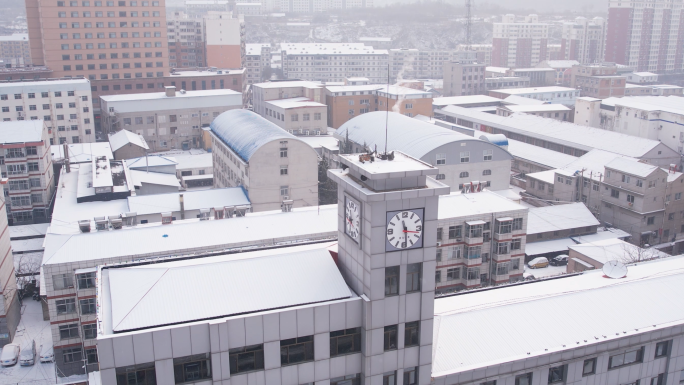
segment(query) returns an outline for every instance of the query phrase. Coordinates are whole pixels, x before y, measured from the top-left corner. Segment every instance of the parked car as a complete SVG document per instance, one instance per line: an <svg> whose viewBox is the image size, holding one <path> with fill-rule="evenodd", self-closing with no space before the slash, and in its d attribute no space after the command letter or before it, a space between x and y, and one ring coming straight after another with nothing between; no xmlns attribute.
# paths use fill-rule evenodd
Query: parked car
<svg viewBox="0 0 684 385"><path fill-rule="evenodd" d="M0 356L0 364L3 366L11 366L17 363L20 351L20 345L11 343L6 345L2 348L2 352Z"/></svg>
<svg viewBox="0 0 684 385"><path fill-rule="evenodd" d="M42 345L41 348L40 363L47 363L54 362L54 357L53 348L51 347L42 348Z"/></svg>
<svg viewBox="0 0 684 385"><path fill-rule="evenodd" d="M547 258L543 257L539 257L532 259L528 264L529 267L533 269L547 267L549 264Z"/></svg>
<svg viewBox="0 0 684 385"><path fill-rule="evenodd" d="M549 260L549 264L553 266L562 266L567 265L568 261L568 256L566 255L559 255Z"/></svg>
<svg viewBox="0 0 684 385"><path fill-rule="evenodd" d="M30 344L22 349L20 355L19 362L21 366L30 366L35 364L36 351L35 340L32 340Z"/></svg>

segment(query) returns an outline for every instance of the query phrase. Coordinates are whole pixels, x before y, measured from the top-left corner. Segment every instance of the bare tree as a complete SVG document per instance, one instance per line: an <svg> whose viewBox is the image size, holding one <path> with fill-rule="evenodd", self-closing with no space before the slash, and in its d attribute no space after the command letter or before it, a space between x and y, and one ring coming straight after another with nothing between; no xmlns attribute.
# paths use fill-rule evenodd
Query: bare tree
<svg viewBox="0 0 684 385"><path fill-rule="evenodd" d="M623 263L633 263L642 262L655 259L661 258L663 254L654 248L644 248L634 245L625 242L622 246L623 252L621 258L618 258L619 261Z"/></svg>
<svg viewBox="0 0 684 385"><path fill-rule="evenodd" d="M39 274L42 259L41 256L34 253L28 253L26 254L16 254L14 255L16 270L17 287L22 290L36 278Z"/></svg>

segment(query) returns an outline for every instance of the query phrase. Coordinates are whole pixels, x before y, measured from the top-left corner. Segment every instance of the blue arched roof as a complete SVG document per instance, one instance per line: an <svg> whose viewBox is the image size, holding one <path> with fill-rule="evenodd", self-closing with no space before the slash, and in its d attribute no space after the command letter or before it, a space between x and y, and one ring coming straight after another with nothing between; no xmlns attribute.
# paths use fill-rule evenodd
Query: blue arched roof
<svg viewBox="0 0 684 385"><path fill-rule="evenodd" d="M224 112L214 119L210 126L210 130L219 138L241 158L247 163L252 155L262 146L274 140L283 139L297 139L296 137L257 114L248 110L240 109L235 109Z"/></svg>

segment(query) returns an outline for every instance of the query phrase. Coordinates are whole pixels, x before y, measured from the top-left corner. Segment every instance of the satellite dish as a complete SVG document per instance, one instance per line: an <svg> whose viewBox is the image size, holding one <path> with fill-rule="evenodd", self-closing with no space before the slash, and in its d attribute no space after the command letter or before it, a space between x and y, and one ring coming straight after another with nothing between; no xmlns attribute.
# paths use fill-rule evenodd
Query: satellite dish
<svg viewBox="0 0 684 385"><path fill-rule="evenodd" d="M616 260L611 260L604 264L602 270L605 276L614 279L618 279L626 277L627 273L627 267L622 263Z"/></svg>

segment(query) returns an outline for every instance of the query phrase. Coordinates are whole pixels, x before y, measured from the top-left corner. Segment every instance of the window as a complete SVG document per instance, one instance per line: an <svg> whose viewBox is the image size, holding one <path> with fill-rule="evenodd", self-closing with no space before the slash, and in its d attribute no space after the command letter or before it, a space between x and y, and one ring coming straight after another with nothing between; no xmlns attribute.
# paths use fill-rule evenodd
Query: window
<svg viewBox="0 0 684 385"><path fill-rule="evenodd" d="M68 363L82 361L82 351L80 347L76 347L74 348L67 348L62 350L63 360L64 363ZM129 382L125 384L145 384L143 383L136 383Z"/></svg>
<svg viewBox="0 0 684 385"><path fill-rule="evenodd" d="M470 259L476 259L481 257L481 246L469 246L466 248L467 252L466 258Z"/></svg>
<svg viewBox="0 0 684 385"><path fill-rule="evenodd" d="M79 337L78 330L78 324L73 323L75 324L61 325L60 324L59 329L60 339L78 338Z"/></svg>
<svg viewBox="0 0 684 385"><path fill-rule="evenodd" d="M591 375L595 374L596 370L596 364L597 360L596 358L592 358L584 361L583 366L582 375L584 376Z"/></svg>
<svg viewBox="0 0 684 385"><path fill-rule="evenodd" d="M284 166L280 166L280 175L288 175L288 166L286 165L282 165Z"/></svg>
<svg viewBox="0 0 684 385"><path fill-rule="evenodd" d="M497 234L504 234L511 233L512 229L512 222L514 221L508 220L497 220Z"/></svg>
<svg viewBox="0 0 684 385"><path fill-rule="evenodd" d="M440 283L441 281L441 272L440 270L436 270L435 275L435 281L436 283ZM438 262L441 261L441 254L438 260L437 260Z"/></svg>
<svg viewBox="0 0 684 385"><path fill-rule="evenodd" d="M314 120L321 120L321 113L314 113Z"/></svg>
<svg viewBox="0 0 684 385"><path fill-rule="evenodd" d="M670 342L671 341L664 341L656 344L655 354L655 358L658 358L666 356L668 354L668 350Z"/></svg>
<svg viewBox="0 0 684 385"><path fill-rule="evenodd" d="M513 218L512 229L513 231L520 230L522 230L523 226L523 218L515 218L514 220Z"/></svg>
<svg viewBox="0 0 684 385"><path fill-rule="evenodd" d="M58 315L65 314L73 313L76 312L75 299L76 298L67 298L69 299L65 299L57 300L55 301L56 309Z"/></svg>
<svg viewBox="0 0 684 385"><path fill-rule="evenodd" d="M384 351L394 350L398 349L397 348L397 325L384 326Z"/></svg>
<svg viewBox="0 0 684 385"><path fill-rule="evenodd" d="M350 328L352 329L341 330L330 332L330 357L359 352L361 351L361 328Z"/></svg>
<svg viewBox="0 0 684 385"><path fill-rule="evenodd" d="M682 196L682 195L681 191L680 193L676 193L675 196L675 200L681 200Z"/></svg>
<svg viewBox="0 0 684 385"><path fill-rule="evenodd" d="M460 178L464 178L469 177L469 173L467 172L461 172L459 175Z"/></svg>
<svg viewBox="0 0 684 385"><path fill-rule="evenodd" d="M532 373L530 372L531 373L526 373L515 377L515 385L532 385Z"/></svg>
<svg viewBox="0 0 684 385"><path fill-rule="evenodd" d="M421 291L421 283L422 263L415 263L407 265L406 284L406 293L412 292Z"/></svg>
<svg viewBox="0 0 684 385"><path fill-rule="evenodd" d="M298 114L292 114L291 117L291 121L298 121Z"/></svg>
<svg viewBox="0 0 684 385"><path fill-rule="evenodd" d="M465 163L469 162L470 152L461 152L460 155L460 161L461 163Z"/></svg>
<svg viewBox="0 0 684 385"><path fill-rule="evenodd" d="M82 326L83 332L83 338L86 339L95 339L97 336L97 325L93 323L94 324L87 324Z"/></svg>
<svg viewBox="0 0 684 385"><path fill-rule="evenodd" d="M634 196L629 194L627 194L626 197L628 203L633 204L634 202Z"/></svg>
<svg viewBox="0 0 684 385"><path fill-rule="evenodd" d="M73 282L72 277L68 274L61 274L57 275L53 275L52 280L53 278L53 289L56 290L60 290L69 288L73 288Z"/></svg>
<svg viewBox="0 0 684 385"><path fill-rule="evenodd" d="M419 326L420 324L418 320L414 322L407 322L405 325L405 347L414 346L419 346Z"/></svg>
<svg viewBox="0 0 684 385"><path fill-rule="evenodd" d="M353 374L355 375L350 375L339 377L331 378L330 381L330 385L360 385L360 374Z"/></svg>
<svg viewBox="0 0 684 385"><path fill-rule="evenodd" d="M643 351L643 347L636 350L629 351L624 353L612 356L609 359L609 363L608 368L611 369L617 368L623 366L628 365L642 361Z"/></svg>
<svg viewBox="0 0 684 385"><path fill-rule="evenodd" d="M650 384L651 385L663 385L664 383L664 373L662 373L657 376L652 378Z"/></svg>
<svg viewBox="0 0 684 385"><path fill-rule="evenodd" d="M382 385L397 385L396 382L396 371L391 371L383 374L383 381Z"/></svg>
<svg viewBox="0 0 684 385"><path fill-rule="evenodd" d="M418 383L418 367L410 367L412 368L408 368L404 369L404 378L403 385L417 385Z"/></svg>
<svg viewBox="0 0 684 385"><path fill-rule="evenodd" d="M490 175L492 174L491 170L487 169L488 170L483 170L482 175L485 176Z"/></svg>
<svg viewBox="0 0 684 385"><path fill-rule="evenodd" d="M87 272L89 273L78 274L77 276L78 288L80 290L84 289L93 288L95 287L95 272Z"/></svg>
<svg viewBox="0 0 684 385"><path fill-rule="evenodd" d="M445 174L437 174L435 179L438 180L444 180L445 178Z"/></svg>
<svg viewBox="0 0 684 385"><path fill-rule="evenodd" d="M229 349L230 375L251 371L264 369L264 353L263 344L256 345L248 346L237 348Z"/></svg>
<svg viewBox="0 0 684 385"><path fill-rule="evenodd" d="M90 349L86 349L85 352L86 356L87 364L94 364L98 363L97 349L96 348L92 348Z"/></svg>
<svg viewBox="0 0 684 385"><path fill-rule="evenodd" d="M442 153L438 153L437 155L436 153L436 164L438 165L442 165L446 163L446 154Z"/></svg>
<svg viewBox="0 0 684 385"><path fill-rule="evenodd" d="M485 150L483 151L483 155L484 161L491 161L493 156L493 150L489 149L491 150Z"/></svg>
<svg viewBox="0 0 684 385"><path fill-rule="evenodd" d="M509 253L510 251L510 243L508 242L496 242L496 253L499 255L504 255Z"/></svg>
<svg viewBox="0 0 684 385"><path fill-rule="evenodd" d="M563 382L565 379L566 366L564 365L560 365L562 366L553 367L549 368L548 382L549 384Z"/></svg>
<svg viewBox="0 0 684 385"><path fill-rule="evenodd" d="M462 236L462 226L449 226L449 234L448 232L449 239L454 239L461 238Z"/></svg>
<svg viewBox="0 0 684 385"><path fill-rule="evenodd" d="M156 385L156 379L155 364L154 362L148 363L117 368L115 369L117 385Z"/></svg>
<svg viewBox="0 0 684 385"><path fill-rule="evenodd" d="M653 225L654 223L655 217L653 216L647 218L647 225Z"/></svg>
<svg viewBox="0 0 684 385"><path fill-rule="evenodd" d="M619 191L615 189L611 189L611 197L615 198L619 198Z"/></svg>
<svg viewBox="0 0 684 385"><path fill-rule="evenodd" d="M287 155L287 148L285 147L281 148L280 149L280 156L281 158L285 158L289 157Z"/></svg>
<svg viewBox="0 0 684 385"><path fill-rule="evenodd" d="M28 171L31 172L35 171L39 171L39 164L36 162L28 162Z"/></svg>
<svg viewBox="0 0 684 385"><path fill-rule="evenodd" d="M449 281L456 280L460 278L460 268L449 268L451 269L447 269L447 276L446 280Z"/></svg>
<svg viewBox="0 0 684 385"><path fill-rule="evenodd" d="M304 336L280 341L281 365L288 365L308 361L312 361L314 358L314 349L313 336Z"/></svg>
<svg viewBox="0 0 684 385"><path fill-rule="evenodd" d="M289 188L288 186L280 186L280 195L283 196L288 196Z"/></svg>
<svg viewBox="0 0 684 385"><path fill-rule="evenodd" d="M626 175L623 174L622 177L622 182L626 183L630 183L630 176Z"/></svg>
<svg viewBox="0 0 684 385"><path fill-rule="evenodd" d="M399 276L400 270L399 266L394 266L390 267L385 267L385 296L398 295L399 280Z"/></svg>
<svg viewBox="0 0 684 385"><path fill-rule="evenodd" d="M212 378L211 369L211 361L209 352L204 354L200 354L173 359L175 383L178 384L186 382L192 382L204 379Z"/></svg>
<svg viewBox="0 0 684 385"><path fill-rule="evenodd" d="M96 307L95 298L90 298L86 299L82 299L79 301L80 311L82 315L89 314L95 314L96 310Z"/></svg>
<svg viewBox="0 0 684 385"><path fill-rule="evenodd" d="M450 246L448 249L448 259L460 259L461 257L461 250L460 246Z"/></svg>

